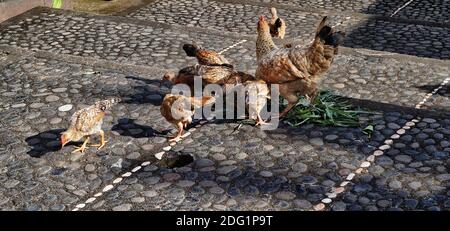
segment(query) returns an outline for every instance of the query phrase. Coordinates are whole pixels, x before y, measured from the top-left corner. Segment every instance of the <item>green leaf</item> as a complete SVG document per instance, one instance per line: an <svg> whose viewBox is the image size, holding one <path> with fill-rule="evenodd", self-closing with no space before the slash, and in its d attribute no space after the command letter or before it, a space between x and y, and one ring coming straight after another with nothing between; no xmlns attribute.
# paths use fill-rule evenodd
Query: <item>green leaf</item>
<svg viewBox="0 0 450 231"><path fill-rule="evenodd" d="M329 126L340 126L344 127L355 126L359 126L359 114L377 114L354 106L350 102L339 96L333 94L329 91L320 91L312 104L305 98L301 97L299 101L286 117L287 123L293 126L298 126L306 122L319 124ZM288 103L283 99L281 99L280 111L285 108Z"/></svg>
<svg viewBox="0 0 450 231"><path fill-rule="evenodd" d="M62 0L53 0L53 6L51 7L59 9L62 7Z"/></svg>

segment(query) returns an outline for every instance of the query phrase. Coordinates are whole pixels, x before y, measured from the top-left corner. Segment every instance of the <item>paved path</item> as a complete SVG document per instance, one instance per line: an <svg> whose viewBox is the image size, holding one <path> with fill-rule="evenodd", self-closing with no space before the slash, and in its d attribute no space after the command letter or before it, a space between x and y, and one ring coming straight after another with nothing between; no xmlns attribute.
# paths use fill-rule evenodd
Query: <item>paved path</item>
<svg viewBox="0 0 450 231"><path fill-rule="evenodd" d="M0 143L0 208L8 210L309 210L448 210L450 206L449 194L450 138L449 76L450 42L447 35L450 25L444 13L450 4L440 4L435 1L414 1L405 6L408 1L319 1L254 1L211 0L175 1L169 0L156 2L115 16L97 16L67 11L38 8L0 25ZM283 124L276 130L267 132L245 125L235 132L237 122L213 121L195 121L183 142L168 144L165 137L172 127L160 117L159 105L164 94L170 90L159 81L165 70L174 70L195 63L193 59L186 58L181 48L182 43L196 41L205 46L222 52L241 70L253 72L255 68L254 56L255 26L258 15L265 12L270 4L276 5L288 24L287 40L302 44L309 43L315 25L324 14L330 15L332 23L350 35L330 71L323 79L321 86L372 108L376 115L360 115L361 127L353 128L326 127L308 124L295 128ZM70 154L72 145L60 150L57 137L74 111L107 96L122 96L125 102L112 109L104 124L109 143L101 152L91 148L85 155ZM374 125L374 132L370 137L360 130L370 123ZM431 15L424 9L435 9Z"/></svg>

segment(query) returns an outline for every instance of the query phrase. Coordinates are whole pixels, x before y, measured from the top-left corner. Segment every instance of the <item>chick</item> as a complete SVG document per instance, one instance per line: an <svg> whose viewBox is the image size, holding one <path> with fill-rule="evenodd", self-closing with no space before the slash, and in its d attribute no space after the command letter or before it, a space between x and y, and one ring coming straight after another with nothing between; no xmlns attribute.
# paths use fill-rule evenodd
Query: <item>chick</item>
<svg viewBox="0 0 450 231"><path fill-rule="evenodd" d="M82 109L74 113L71 118L70 126L66 131L62 133L60 138L62 147L63 147L68 143L72 141L76 142L86 137L85 141L83 142L82 146L78 147L72 153L79 152L84 153L88 143L91 135L95 134L99 134L101 138L101 143L93 146L97 146L99 150L104 147L106 143L104 136L104 132L101 128L106 111L119 102L120 102L120 98L111 98L111 99L99 101L93 105Z"/></svg>
<svg viewBox="0 0 450 231"><path fill-rule="evenodd" d="M237 86L241 84L244 88L245 92L245 104L248 110L249 114L249 118L255 120L257 125L261 125L268 124L261 118L260 113L266 103L267 99L270 99L269 93L270 93L269 89L266 83L262 80L258 80L252 75L242 72L235 72L223 80L223 90L226 96L231 94L235 88Z"/></svg>
<svg viewBox="0 0 450 231"><path fill-rule="evenodd" d="M266 83L262 80L250 80L243 83L246 91L246 105L248 109L249 113L249 118L256 121L255 126L267 124L262 118L260 114L270 96L269 95L269 89Z"/></svg>
<svg viewBox="0 0 450 231"><path fill-rule="evenodd" d="M160 110L163 117L170 123L176 126L178 130L177 134L169 139L169 142L173 141L177 142L181 140L184 128L192 122L192 117L195 112L195 107L201 107L205 105L211 104L215 102L215 98L211 96L204 96L200 99L192 97L188 97L181 95L177 95L167 94L163 100Z"/></svg>

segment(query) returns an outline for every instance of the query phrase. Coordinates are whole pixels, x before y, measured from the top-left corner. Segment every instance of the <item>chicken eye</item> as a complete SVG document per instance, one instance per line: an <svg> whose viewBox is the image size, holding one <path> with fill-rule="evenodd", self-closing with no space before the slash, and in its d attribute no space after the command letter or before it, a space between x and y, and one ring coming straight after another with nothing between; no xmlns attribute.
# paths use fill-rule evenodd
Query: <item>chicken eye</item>
<svg viewBox="0 0 450 231"><path fill-rule="evenodd" d="M107 110L106 109L106 105L105 107L104 105L99 108L103 111Z"/></svg>

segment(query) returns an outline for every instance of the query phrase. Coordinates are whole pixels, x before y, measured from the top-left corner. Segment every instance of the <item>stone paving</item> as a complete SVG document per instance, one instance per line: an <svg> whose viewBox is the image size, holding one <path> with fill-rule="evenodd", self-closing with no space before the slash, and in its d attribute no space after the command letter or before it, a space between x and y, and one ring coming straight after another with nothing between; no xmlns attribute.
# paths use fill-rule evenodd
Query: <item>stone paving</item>
<svg viewBox="0 0 450 231"><path fill-rule="evenodd" d="M429 26L424 22L393 21L387 18L373 18L361 14L389 15L407 1L316 1L255 1L211 0L171 1L155 2L131 12L125 17L91 15L66 11L38 8L0 26L0 186L0 209L8 210L191 210L449 210L449 119L449 85L445 81L442 88L429 96L449 76L447 26ZM160 116L159 107L162 98L170 89L158 80L167 69L173 70L196 63L194 59L185 57L181 44L196 41L206 47L220 51L242 71L255 72L254 39L257 14L266 13L268 4L280 4L279 12L288 22L288 41L305 45L310 41L315 24L326 13L330 11L332 22L349 35L329 73L324 77L321 86L346 97L391 105L390 109L372 107L374 114L360 115L360 127L349 128L320 126L308 124L295 128L282 124L275 131L264 131L246 124L236 131L237 121L210 121L205 124L196 122L189 128L190 134L182 142L168 144L165 137L173 128ZM113 108L103 124L109 142L103 150L90 149L84 154L71 154L72 144L61 150L56 138L67 125L71 114L76 110L108 96L121 96L125 101ZM383 147L395 134L401 134L382 155L367 162L377 148ZM398 131L424 111L429 114L421 117L415 126L403 133ZM419 13L408 13L406 6L402 19L414 19ZM366 134L361 130L368 124L375 126L372 134ZM441 13L425 19L431 21L447 17ZM354 173L359 173L345 186L340 185ZM400 110L413 108L425 99L421 110ZM424 1L428 8L434 7L433 1Z"/></svg>
<svg viewBox="0 0 450 231"><path fill-rule="evenodd" d="M400 141L396 142L385 154L377 159L374 164L367 169L367 173L358 176L350 186L349 190L343 194L341 198L335 202L331 209L336 210L428 210L433 211L446 210L450 208L449 192L450 182L450 175L448 171L450 164L449 154L450 148L450 119L438 120L430 118L425 118L417 124L417 128L412 129L401 136Z"/></svg>
<svg viewBox="0 0 450 231"><path fill-rule="evenodd" d="M159 78L162 73L154 73L149 76L134 76L112 70L101 69L49 59L32 57L22 60L3 69L1 73L2 81L1 93L2 111L2 147L1 162L2 172L1 181L3 186L0 201L2 209L35 210L63 210L75 203L113 178L116 173L129 166L135 161L148 158L153 149L157 149L166 139L162 137L169 124L160 116L158 104L160 103L165 88L160 88L160 82L149 78ZM112 109L112 113L106 117L104 125L109 143L104 150L96 152L94 147L85 154L71 154L72 145L60 150L60 145L56 138L63 129L67 127L70 116L74 111L110 95L121 96L125 99L124 103Z"/></svg>
<svg viewBox="0 0 450 231"><path fill-rule="evenodd" d="M219 2L212 0L193 0L195 1L184 0L178 1L170 0L168 1L158 1L135 12L130 13L127 17L135 18L140 20L157 21L162 23L177 24L190 27L200 27L225 31L248 35L256 35L256 26L259 15L265 15L270 18L268 7L262 6ZM279 9L278 14L284 18L289 28L286 32L286 36L294 37L302 39L308 39L312 35L315 25L324 17L320 14L316 13ZM332 24L339 22L344 20L345 15L330 18Z"/></svg>
<svg viewBox="0 0 450 231"><path fill-rule="evenodd" d="M68 15L61 12L57 13L48 12L44 11L20 21L16 24L8 26L0 33L0 45L15 46L32 50L42 50L65 54L124 62L142 65L156 65L166 68L180 68L194 63L192 59L186 59L184 51L179 49L183 43L196 41L200 44L212 49L218 49L232 45L236 40L198 33L182 33L162 28L157 28L127 23L118 23L96 18L90 18L74 15ZM214 41L221 41L220 44Z"/></svg>
<svg viewBox="0 0 450 231"><path fill-rule="evenodd" d="M282 6L286 6L299 7L305 9L316 9L320 9L332 11L343 11L356 12L368 14L378 14L382 15L391 14L393 10L404 4L407 0L396 1L382 0L325 0L318 1L310 0L270 0L256 0L261 2L266 3L278 4Z"/></svg>
<svg viewBox="0 0 450 231"><path fill-rule="evenodd" d="M376 15L391 16L399 7L406 6L399 11L393 16L396 18L400 18L416 20L421 20L430 22L445 23L449 23L450 17L448 13L450 9L450 5L448 0L413 0L410 4L406 5L410 0L400 0L396 1L386 0L321 0L319 1L311 0L254 0L263 3L268 3L281 6L290 7L296 7L307 10L315 10L319 9L327 11L337 11L356 12L366 14L372 14ZM217 0L220 1L230 1L224 0Z"/></svg>
<svg viewBox="0 0 450 231"><path fill-rule="evenodd" d="M288 9L279 9L278 14L286 20L288 27L286 36L301 40L311 40L316 25L324 15L330 15L330 23L334 25L339 24L336 28L347 32L347 38L344 45L353 48L362 48L399 53L417 56L445 59L450 59L450 40L446 35L450 33L450 28L388 21L388 19L373 18L333 11L318 13ZM258 16L262 14L269 16L268 7L255 5L220 2L212 0L198 0L190 1L186 0L178 1L171 0L167 1L158 1L154 4L129 14L128 17L144 20L194 27L204 27L249 35L256 35L255 26Z"/></svg>
<svg viewBox="0 0 450 231"><path fill-rule="evenodd" d="M262 210L283 210L296 209L307 210L322 200L332 187L337 186L352 171L358 168L367 156L386 139L393 134L395 129L410 119L412 115L403 115L391 112L386 114L360 116L362 127L370 121L377 127L370 138L359 128L338 128L306 125L295 128L283 126L274 131L264 132L252 126L245 126L233 134L233 130L239 124L215 122L203 126L182 142L172 147L171 151L180 154L189 154L196 157L194 163L186 167L175 169L163 169L150 165L123 184L105 195L105 199L99 202L101 206L94 204L88 209L138 209L153 208L165 210L247 210L251 209Z"/></svg>

